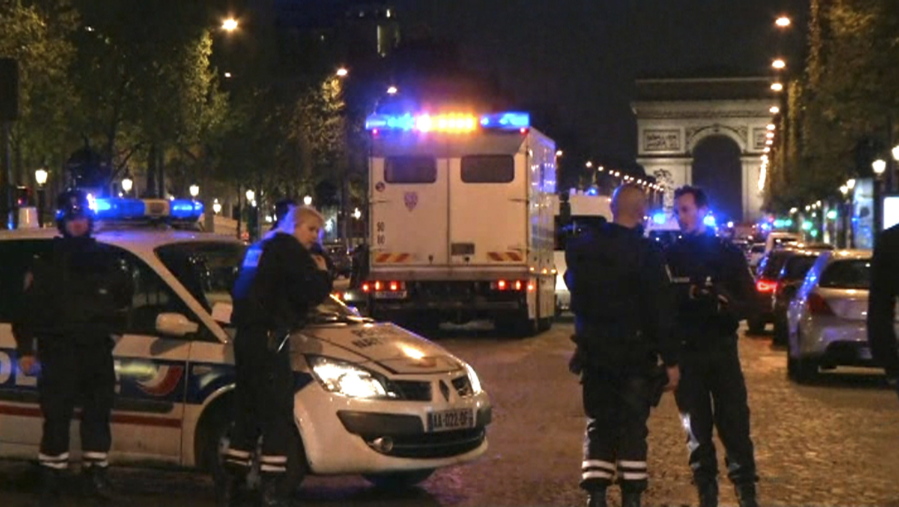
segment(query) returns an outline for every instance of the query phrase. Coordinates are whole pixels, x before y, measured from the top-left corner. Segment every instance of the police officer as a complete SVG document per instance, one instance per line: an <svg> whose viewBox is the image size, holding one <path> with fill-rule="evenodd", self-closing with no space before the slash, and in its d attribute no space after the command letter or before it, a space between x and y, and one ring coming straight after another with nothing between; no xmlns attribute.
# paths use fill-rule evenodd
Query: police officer
<svg viewBox="0 0 899 507"><path fill-rule="evenodd" d="M738 354L736 332L740 321L752 312L754 284L744 256L738 248L729 241L719 238L703 222L709 211L706 193L698 187L684 186L675 191L675 210L683 236L669 247L667 256L677 289L678 306L675 333L684 343L680 362L682 376L675 396L688 439L689 462L699 494L701 507L715 507L718 501L717 460L712 435L714 424L725 447L728 475L734 486L741 507L756 507L756 471L753 446L750 436L750 417L745 383Z"/></svg>
<svg viewBox="0 0 899 507"><path fill-rule="evenodd" d="M54 239L49 250L36 259L26 276L23 305L13 326L20 370L29 376L39 372L38 386L44 422L39 457L42 484L40 506L54 505L59 492L60 474L67 468L69 459L69 429L76 401L80 401L82 410L81 421L82 468L85 492L101 499L110 499L111 495L107 474L107 454L111 446L110 413L114 398L115 377L112 350L114 345L112 334L120 330L125 309L130 305L133 291L130 278L117 266L115 252L92 238L93 218L86 195L79 191L67 191L58 198L57 225L62 236Z"/></svg>
<svg viewBox="0 0 899 507"><path fill-rule="evenodd" d="M588 491L588 507L606 507L606 489L617 472L624 507L639 507L642 493L647 488L647 422L655 389L674 389L679 377L677 343L671 334L673 294L661 249L641 235L641 226L646 210L646 197L637 186L625 185L615 191L612 201L613 222L592 228L568 240L566 251L567 272L564 277L571 293L571 304L575 317L575 340L577 347L570 366L573 372L580 373L583 386L583 404L587 419L581 487ZM666 369L659 366L660 355Z"/></svg>
<svg viewBox="0 0 899 507"><path fill-rule="evenodd" d="M899 392L899 352L897 352L897 340L894 327L896 298L899 294L899 246L899 224L881 232L876 241L872 259L871 280L868 302L867 327L867 335L873 359L883 367L890 385Z"/></svg>
<svg viewBox="0 0 899 507"><path fill-rule="evenodd" d="M260 432L262 439L262 453L259 460L262 477L262 504L266 506L288 506L291 492L283 479L287 468L288 454L296 441L293 413L293 380L288 339L291 332L302 327L308 312L327 298L331 289L331 282L324 259L310 253L323 227L323 217L311 207L292 207L279 221L278 228L270 231L262 241L249 247L233 290L234 308L231 321L238 327L234 344L236 367L236 411L229 448L224 455L226 475L217 482L218 503L223 506L235 505L238 487L248 472Z"/></svg>

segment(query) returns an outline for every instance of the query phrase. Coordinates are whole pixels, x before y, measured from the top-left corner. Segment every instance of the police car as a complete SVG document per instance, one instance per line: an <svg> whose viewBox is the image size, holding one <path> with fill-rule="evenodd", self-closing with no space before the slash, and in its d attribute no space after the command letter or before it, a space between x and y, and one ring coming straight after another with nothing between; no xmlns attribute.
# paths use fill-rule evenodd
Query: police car
<svg viewBox="0 0 899 507"><path fill-rule="evenodd" d="M218 452L227 437L234 386L230 290L246 246L232 238L170 227L196 222L203 207L191 201L96 199L94 207L100 221L96 238L116 250L120 267L133 277L135 290L124 335L115 337L116 400L112 417L113 444L109 460L121 463L164 464L215 470L219 465ZM410 485L426 479L435 469L474 460L487 449L486 427L491 421L491 403L472 367L434 343L394 325L370 321L332 297L310 314L310 325L290 336L295 383L294 413L297 430L287 473L297 486L307 474L362 474L375 484ZM36 377L17 371L15 345L10 324L17 300L21 297L23 276L33 256L49 248L55 229L22 229L0 232L0 456L32 459L36 456L42 432ZM73 431L72 451L79 449L78 432ZM131 219L126 227L110 221L123 218Z"/></svg>

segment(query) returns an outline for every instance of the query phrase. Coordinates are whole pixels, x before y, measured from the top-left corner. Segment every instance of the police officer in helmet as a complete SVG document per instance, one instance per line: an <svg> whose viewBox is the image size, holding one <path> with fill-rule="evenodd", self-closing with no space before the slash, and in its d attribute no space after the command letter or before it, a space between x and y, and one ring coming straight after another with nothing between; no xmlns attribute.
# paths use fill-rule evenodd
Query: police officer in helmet
<svg viewBox="0 0 899 507"><path fill-rule="evenodd" d="M675 212L683 235L666 252L677 290L678 310L675 333L684 342L681 358L682 378L675 395L688 438L689 461L697 488L701 507L718 507L717 459L712 433L715 426L726 450L727 474L734 485L740 507L757 507L756 484L757 479L753 444L750 438L750 418L746 388L737 348L737 332L739 321L754 312L754 284L744 255L732 242L715 236L715 231L705 225L704 220L709 211L709 201L704 191L698 187L684 186L675 191Z"/></svg>
<svg viewBox="0 0 899 507"><path fill-rule="evenodd" d="M44 422L38 459L41 470L41 506L55 505L59 494L60 478L69 461L69 428L76 402L81 406L81 436L83 485L86 493L101 500L110 500L111 494L107 474L107 454L111 446L110 413L114 399L115 377L112 350L114 345L113 334L120 332L133 290L130 278L118 267L116 255L110 248L97 242L92 236L94 223L87 197L83 192L73 190L62 193L58 198L57 224L61 237L54 238L49 249L36 258L25 278L22 306L13 325L20 371L27 375L39 375L38 386Z"/></svg>
<svg viewBox="0 0 899 507"><path fill-rule="evenodd" d="M216 481L217 504L222 507L237 505L240 486L244 481L260 436L263 444L259 461L262 478L262 505L269 507L289 506L291 491L284 479L287 470L289 453L297 444L293 413L294 382L290 359L289 335L304 325L308 312L327 298L332 288L324 259L312 252L324 223L322 216L313 208L292 206L280 219L277 227L248 249L232 292L234 303L232 321L237 327L234 349L236 368L236 409L229 447L224 454L225 474Z"/></svg>
<svg viewBox="0 0 899 507"><path fill-rule="evenodd" d="M584 232L568 240L566 248L567 271L564 277L571 293L571 306L575 316L575 340L577 347L570 365L572 371L580 374L583 387L583 405L587 419L581 485L589 494L588 507L606 507L606 489L617 476L622 491L622 507L640 507L642 492L647 488L647 418L662 389L672 390L678 383L678 345L671 332L673 305L673 291L661 250L655 243L643 237L641 226L646 210L646 195L634 185L623 185L615 191L612 201L613 222L586 228Z"/></svg>

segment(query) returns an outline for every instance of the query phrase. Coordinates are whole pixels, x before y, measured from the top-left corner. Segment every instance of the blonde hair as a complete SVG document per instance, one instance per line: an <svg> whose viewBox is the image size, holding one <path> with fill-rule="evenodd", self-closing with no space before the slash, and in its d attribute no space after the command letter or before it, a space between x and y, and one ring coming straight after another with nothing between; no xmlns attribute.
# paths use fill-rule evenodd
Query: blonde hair
<svg viewBox="0 0 899 507"><path fill-rule="evenodd" d="M265 237L267 239L278 233L283 233L293 235L297 226L302 223L315 218L322 226L325 221L324 217L319 211L312 207L308 206L297 206L291 205L278 223L277 226L267 233Z"/></svg>

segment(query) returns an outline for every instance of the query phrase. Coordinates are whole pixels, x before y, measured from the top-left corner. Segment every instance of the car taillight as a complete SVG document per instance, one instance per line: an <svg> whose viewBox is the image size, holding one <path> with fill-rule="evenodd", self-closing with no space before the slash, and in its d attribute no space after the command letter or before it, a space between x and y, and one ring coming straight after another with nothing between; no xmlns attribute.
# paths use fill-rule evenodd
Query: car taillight
<svg viewBox="0 0 899 507"><path fill-rule="evenodd" d="M371 281L362 283L362 292L380 292L384 291L397 292L405 290L405 282L401 281Z"/></svg>
<svg viewBox="0 0 899 507"><path fill-rule="evenodd" d="M757 280L756 287L757 291L763 293L769 293L774 291L777 287L777 283L775 282L763 279Z"/></svg>
<svg viewBox="0 0 899 507"><path fill-rule="evenodd" d="M534 287L533 283L521 280L514 280L510 281L504 280L499 280L491 283L490 287L492 290L505 291L519 291L524 290L533 291Z"/></svg>
<svg viewBox="0 0 899 507"><path fill-rule="evenodd" d="M820 294L812 293L808 297L807 304L809 312L814 315L820 315L831 316L835 314L825 299Z"/></svg>

